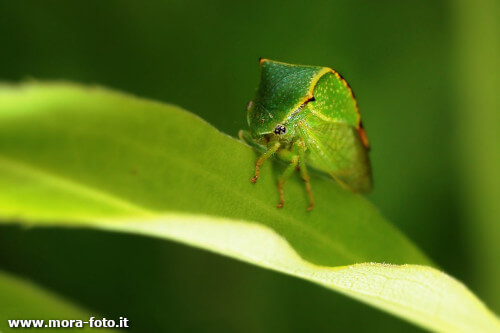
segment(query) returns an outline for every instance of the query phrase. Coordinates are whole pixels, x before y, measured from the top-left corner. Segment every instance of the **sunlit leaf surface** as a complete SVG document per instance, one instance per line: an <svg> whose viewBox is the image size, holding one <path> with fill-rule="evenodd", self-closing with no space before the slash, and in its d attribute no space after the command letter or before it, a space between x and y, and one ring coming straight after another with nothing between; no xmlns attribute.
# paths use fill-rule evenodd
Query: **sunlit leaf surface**
<svg viewBox="0 0 500 333"><path fill-rule="evenodd" d="M435 269L423 265L433 265L417 248L379 214L365 198L348 192L324 175L316 174L311 178L317 206L313 212L306 212L307 199L298 175L287 184L285 209L277 209L276 176L282 166L277 163L264 164L259 182L254 186L249 182L256 154L243 144L221 133L197 117L176 107L143 100L99 88L85 88L68 84L32 84L19 87L3 86L0 91L0 217L4 223L21 223L27 225L82 226L161 237L178 241L318 283L432 329L443 331L493 331L498 329L498 319L460 283ZM368 262L390 263L395 265L363 264Z"/></svg>

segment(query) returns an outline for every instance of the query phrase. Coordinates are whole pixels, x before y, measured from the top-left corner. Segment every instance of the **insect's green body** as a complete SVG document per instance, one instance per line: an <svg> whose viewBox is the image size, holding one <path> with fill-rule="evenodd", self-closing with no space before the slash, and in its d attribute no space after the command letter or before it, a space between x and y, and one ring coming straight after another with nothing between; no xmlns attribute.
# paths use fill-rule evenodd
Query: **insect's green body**
<svg viewBox="0 0 500 333"><path fill-rule="evenodd" d="M311 202L310 209L313 205L306 165L327 173L346 187L355 192L368 192L372 186L370 165L368 157L369 144L362 126L359 112L356 101L350 88L346 82L337 72L325 67L301 66L261 59L261 82L254 98L247 107L247 118L250 128L250 133L240 131L240 137L254 147L264 152L257 162L255 176L252 181L257 181L260 166L266 159L275 153L281 158L291 163L278 183L281 198L279 207L283 207L283 193L282 188L285 180L298 166L306 183Z"/></svg>

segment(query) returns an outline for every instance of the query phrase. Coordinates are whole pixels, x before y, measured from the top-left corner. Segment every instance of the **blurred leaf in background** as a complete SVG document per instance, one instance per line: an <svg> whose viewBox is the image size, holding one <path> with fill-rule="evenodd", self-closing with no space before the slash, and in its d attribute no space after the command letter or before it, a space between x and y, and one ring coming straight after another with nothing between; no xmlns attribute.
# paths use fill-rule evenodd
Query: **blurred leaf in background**
<svg viewBox="0 0 500 333"><path fill-rule="evenodd" d="M467 234L462 243L470 263L470 268L475 274L471 275L471 282L498 313L500 306L500 251L500 145L500 2L492 0L477 2L461 0L455 3L454 9L455 47L456 56L453 63L456 69L453 76L454 105L456 112L456 145L454 149L456 163L460 172L460 212L462 217L460 221Z"/></svg>
<svg viewBox="0 0 500 333"><path fill-rule="evenodd" d="M65 300L38 287L29 282L15 277L0 271L0 304L0 329L6 330L8 326L8 320L16 321L25 319L46 320L53 320L57 318L59 321L86 320L92 316L91 312L79 308ZM52 330L44 328L44 332L50 331L54 332L61 331L63 326L65 332L93 332L97 331L118 332L108 328L98 329L85 326L82 322L81 327L77 327L78 324L74 324L72 328L67 328L69 323L59 323L61 326ZM23 325L17 322L19 328L14 331L32 331L28 328L22 329Z"/></svg>
<svg viewBox="0 0 500 333"><path fill-rule="evenodd" d="M263 56L292 63L328 66L338 70L351 83L358 100L372 148L375 188L370 198L386 217L393 222L445 270L466 283L496 312L500 312L500 297L494 283L498 280L498 215L495 211L500 189L496 184L499 159L494 133L499 133L499 122L492 117L498 114L498 81L490 80L498 71L498 1L475 2L471 0L402 2L394 1L262 1L244 2L222 1L150 1L143 3L132 1L48 1L0 2L1 80L17 81L32 77L39 79L65 79L86 83L98 83L143 96L178 104L198 114L224 132L234 135L245 126L245 104L252 96L258 82L258 57ZM142 313L142 326L158 330L168 308L177 328L198 327L232 330L243 322L252 330L286 331L313 322L325 330L334 322L339 328L396 331L414 328L400 321L310 285L178 245L128 236L118 236L88 231L58 230L21 230L15 227L2 227L0 234L0 263L4 269L30 277L55 290L90 304L97 295L104 295L99 311L112 311L124 303L156 304L155 313ZM479 121L477 110L489 120L469 128L470 121ZM483 151L464 144L477 139ZM101 277L89 273L91 265L102 271ZM202 284L197 275L209 276ZM128 277L117 281L116 275ZM485 89L473 82L484 83ZM243 290L245 297L236 296Z"/></svg>

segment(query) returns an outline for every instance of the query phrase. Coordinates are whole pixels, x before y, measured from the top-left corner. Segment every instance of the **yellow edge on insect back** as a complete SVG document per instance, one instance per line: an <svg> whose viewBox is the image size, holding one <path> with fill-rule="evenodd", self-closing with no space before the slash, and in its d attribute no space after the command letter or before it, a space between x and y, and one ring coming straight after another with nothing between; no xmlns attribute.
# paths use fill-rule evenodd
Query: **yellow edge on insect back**
<svg viewBox="0 0 500 333"><path fill-rule="evenodd" d="M313 94L314 89L316 85L320 78L331 70L330 68L324 67L313 78L310 84L307 95L294 106L290 112L286 116L283 120L284 121L288 119L295 111L303 105L309 100L314 97Z"/></svg>

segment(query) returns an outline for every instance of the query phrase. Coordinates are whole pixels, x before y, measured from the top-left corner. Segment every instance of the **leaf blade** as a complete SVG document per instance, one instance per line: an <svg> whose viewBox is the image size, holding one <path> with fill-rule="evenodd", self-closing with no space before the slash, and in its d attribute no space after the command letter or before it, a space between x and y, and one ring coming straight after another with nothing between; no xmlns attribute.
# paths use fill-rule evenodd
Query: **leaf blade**
<svg viewBox="0 0 500 333"><path fill-rule="evenodd" d="M313 176L313 186L317 200L317 208L311 215L306 212L306 199L300 181L296 178L287 185L287 205L283 211L275 208L274 170L270 164L264 166L259 183L254 187L248 182L255 156L251 150L235 140L222 134L198 118L178 108L135 98L97 88L88 89L66 84L33 85L16 88L0 88L0 184L4 190L0 195L0 217L2 221L17 220L34 225L85 226L144 234L176 240L322 284L356 298L356 293L339 285L316 277L324 269L334 272L341 268L324 268L372 261L397 263L432 264L423 254L391 225L384 220L373 206L362 197L344 190L334 182L319 175ZM398 312L401 307L391 307L391 302L359 296L364 301L430 328L446 330L445 326L434 320L429 315L412 317L412 311ZM470 307L483 314L480 321L494 327L495 319L475 298ZM227 237L233 228L240 230L238 236ZM263 247L255 247L264 239L272 240ZM296 266L282 266L290 259ZM250 238L252 229L258 237ZM257 255L263 248L267 254ZM272 257L284 252L282 257Z"/></svg>

